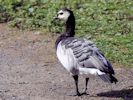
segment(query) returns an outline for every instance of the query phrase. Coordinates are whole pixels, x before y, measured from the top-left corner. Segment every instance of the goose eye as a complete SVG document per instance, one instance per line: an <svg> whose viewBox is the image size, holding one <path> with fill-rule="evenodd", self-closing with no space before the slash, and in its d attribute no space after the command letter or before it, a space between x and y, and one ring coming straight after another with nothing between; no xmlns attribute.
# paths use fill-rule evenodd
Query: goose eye
<svg viewBox="0 0 133 100"><path fill-rule="evenodd" d="M60 13L60 15L63 15L63 13Z"/></svg>

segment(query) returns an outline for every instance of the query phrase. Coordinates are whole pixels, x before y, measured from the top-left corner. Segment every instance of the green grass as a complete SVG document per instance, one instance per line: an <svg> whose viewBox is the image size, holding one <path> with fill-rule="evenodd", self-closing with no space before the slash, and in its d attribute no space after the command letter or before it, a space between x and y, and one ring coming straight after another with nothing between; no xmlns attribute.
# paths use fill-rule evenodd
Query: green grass
<svg viewBox="0 0 133 100"><path fill-rule="evenodd" d="M133 1L131 0L78 0L27 0L23 0L23 3L21 2L22 0L0 0L0 15L2 14L2 16L0 16L0 21L1 20L6 16L9 22L8 22L11 26L16 27L23 29L31 30L36 29L40 29L46 32L51 33L56 32L60 32L63 30L62 26L62 22L61 24L57 23L51 23L53 17L60 8L65 7L71 8L74 12L76 19L76 30L77 36L89 38L89 39L93 40L102 51L109 60L116 66L133 67ZM16 4L21 4L21 6L17 7Z"/></svg>
<svg viewBox="0 0 133 100"><path fill-rule="evenodd" d="M119 66L132 67L133 63L133 35L131 34L127 34L129 35L112 36L105 35L101 35L96 37L97 41L96 39L97 44L112 63L114 63L114 65Z"/></svg>

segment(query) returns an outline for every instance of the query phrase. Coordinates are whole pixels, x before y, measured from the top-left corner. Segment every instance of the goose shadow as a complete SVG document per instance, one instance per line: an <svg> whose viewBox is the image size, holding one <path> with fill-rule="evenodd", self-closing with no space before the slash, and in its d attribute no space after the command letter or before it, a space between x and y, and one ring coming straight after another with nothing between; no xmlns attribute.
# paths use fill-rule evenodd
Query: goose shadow
<svg viewBox="0 0 133 100"><path fill-rule="evenodd" d="M109 91L105 92L99 93L96 95L102 97L117 98L124 98L124 100L132 100L133 98L133 87L132 89L128 89L116 90Z"/></svg>

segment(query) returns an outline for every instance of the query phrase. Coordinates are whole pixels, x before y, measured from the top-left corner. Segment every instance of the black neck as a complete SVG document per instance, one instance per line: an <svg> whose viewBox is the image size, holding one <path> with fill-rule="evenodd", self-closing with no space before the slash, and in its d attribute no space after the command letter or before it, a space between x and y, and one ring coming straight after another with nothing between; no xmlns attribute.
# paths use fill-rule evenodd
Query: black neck
<svg viewBox="0 0 133 100"><path fill-rule="evenodd" d="M75 34L75 20L74 15L71 15L68 19L66 23L65 24L65 29L66 27L64 34L65 35L68 37L73 37Z"/></svg>
<svg viewBox="0 0 133 100"><path fill-rule="evenodd" d="M69 16L69 17L65 24L65 29L64 33L60 36L58 38L56 42L56 49L57 47L57 46L60 41L69 37L74 37L75 33L75 18L73 14L74 13L70 14L72 16Z"/></svg>

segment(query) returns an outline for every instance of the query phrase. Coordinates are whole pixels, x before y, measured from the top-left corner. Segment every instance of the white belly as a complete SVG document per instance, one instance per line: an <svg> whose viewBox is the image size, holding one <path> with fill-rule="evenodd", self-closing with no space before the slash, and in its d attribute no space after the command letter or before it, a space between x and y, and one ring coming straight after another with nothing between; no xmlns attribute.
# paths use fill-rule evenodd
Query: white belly
<svg viewBox="0 0 133 100"><path fill-rule="evenodd" d="M62 46L61 43L59 43L57 49L56 53L58 58L61 63L67 70L73 74L79 74L78 71L78 66L76 65L78 65L76 60L71 49L66 49L65 46Z"/></svg>

